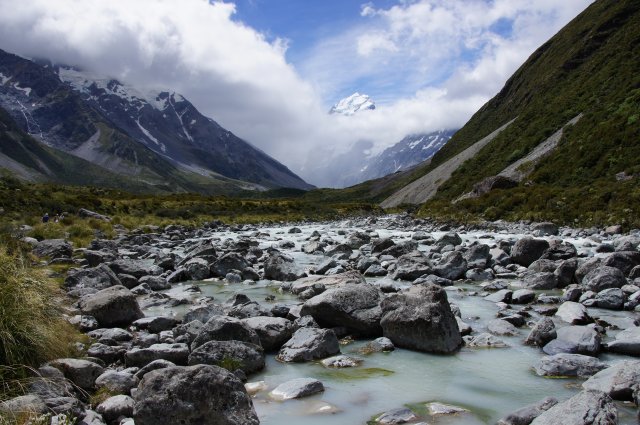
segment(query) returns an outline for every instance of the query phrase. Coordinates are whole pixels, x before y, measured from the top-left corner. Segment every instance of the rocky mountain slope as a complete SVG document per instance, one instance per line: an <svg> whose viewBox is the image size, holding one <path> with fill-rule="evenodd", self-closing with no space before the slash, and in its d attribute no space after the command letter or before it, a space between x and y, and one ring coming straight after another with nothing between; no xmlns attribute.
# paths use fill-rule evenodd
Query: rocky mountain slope
<svg viewBox="0 0 640 425"><path fill-rule="evenodd" d="M172 190L217 193L243 189L258 190L277 187L290 187L307 189L311 187L280 163L223 128L214 121L202 115L182 96L169 92L141 93L134 88L114 80L43 62L34 62L0 51L0 107L6 109L20 128L47 146L63 151L105 168L118 175L132 177L152 185L162 185Z"/></svg>
<svg viewBox="0 0 640 425"><path fill-rule="evenodd" d="M456 130L442 130L426 134L409 135L396 144L388 148L368 161L368 163L362 170L359 181L377 178L400 171L406 170L432 157L454 134Z"/></svg>
<svg viewBox="0 0 640 425"><path fill-rule="evenodd" d="M422 210L425 215L440 212L478 214L487 218L530 219L551 218L559 220L579 219L599 223L616 219L621 222L640 208L640 192L638 187L640 140L640 2L601 0L594 3L530 56L508 81L500 92L479 110L429 162L384 183L369 182L351 190L352 194L379 200L387 207L410 203L427 203ZM444 178L438 178L436 170L473 146L480 148L473 155L457 163ZM436 190L421 191L424 187L415 181L429 175L437 184ZM519 178L506 185L492 185L498 175L513 176L515 171ZM478 146L479 141L511 121L508 126L484 146ZM470 192L476 193L452 205L453 201ZM534 159L528 155L537 151Z"/></svg>

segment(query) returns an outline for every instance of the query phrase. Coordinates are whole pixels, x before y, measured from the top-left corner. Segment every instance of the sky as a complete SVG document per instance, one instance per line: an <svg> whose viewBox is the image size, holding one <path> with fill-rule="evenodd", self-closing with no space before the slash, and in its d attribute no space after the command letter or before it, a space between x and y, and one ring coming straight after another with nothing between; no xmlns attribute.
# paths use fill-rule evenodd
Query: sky
<svg viewBox="0 0 640 425"><path fill-rule="evenodd" d="M484 103L494 96L528 56L589 5L592 0L237 0L217 1L195 0L0 0L0 48L27 57L42 57L120 79L143 89L176 90L193 103L201 112L280 161L309 182L321 186L334 186L336 170L330 167L340 155L366 156L378 153L409 135L449 128L460 128ZM327 114L332 105L355 92L367 94L376 102L376 109L348 117Z"/></svg>

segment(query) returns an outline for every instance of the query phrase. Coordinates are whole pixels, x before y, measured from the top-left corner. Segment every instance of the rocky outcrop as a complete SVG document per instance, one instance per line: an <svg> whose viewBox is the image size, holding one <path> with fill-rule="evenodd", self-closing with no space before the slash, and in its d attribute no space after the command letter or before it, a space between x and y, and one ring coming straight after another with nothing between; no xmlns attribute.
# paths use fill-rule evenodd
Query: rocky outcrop
<svg viewBox="0 0 640 425"><path fill-rule="evenodd" d="M306 301L301 311L301 315L310 315L323 327L344 326L350 332L365 336L377 336L382 334L380 323L382 312L379 305L382 298L378 288L367 283L355 285L348 285L330 289Z"/></svg>
<svg viewBox="0 0 640 425"><path fill-rule="evenodd" d="M383 315L381 322L384 336L389 338L396 346L420 351L446 354L454 352L462 345L462 339L454 316L449 305L446 293L441 287L431 284L413 287L404 293L394 294L384 300L381 304Z"/></svg>

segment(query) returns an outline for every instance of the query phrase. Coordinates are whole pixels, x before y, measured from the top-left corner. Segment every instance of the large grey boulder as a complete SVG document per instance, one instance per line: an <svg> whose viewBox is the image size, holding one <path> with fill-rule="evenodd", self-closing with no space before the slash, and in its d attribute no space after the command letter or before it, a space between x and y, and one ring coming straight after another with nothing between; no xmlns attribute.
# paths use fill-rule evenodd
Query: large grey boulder
<svg viewBox="0 0 640 425"><path fill-rule="evenodd" d="M436 246L440 247L444 247L449 245L452 246L457 246L462 244L462 240L461 238L457 233L453 232L448 232L450 233L446 233L439 238L436 242Z"/></svg>
<svg viewBox="0 0 640 425"><path fill-rule="evenodd" d="M294 331L293 322L287 319L278 317L269 317L259 316L243 319L242 320L243 322L257 333L262 347L266 352L277 350L281 348L284 343L290 339Z"/></svg>
<svg viewBox="0 0 640 425"><path fill-rule="evenodd" d="M79 307L82 313L88 315L93 316L98 322L101 327L127 326L136 320L144 316L133 293L123 286L118 285L101 290L94 294L82 298L79 303Z"/></svg>
<svg viewBox="0 0 640 425"><path fill-rule="evenodd" d="M321 381L311 378L299 378L288 381L277 386L269 395L273 398L282 401L292 399L297 399L306 397L323 392L325 389Z"/></svg>
<svg viewBox="0 0 640 425"><path fill-rule="evenodd" d="M543 351L549 355L554 355L560 353L582 354L595 356L600 352L601 338L594 328L587 326L568 326L557 329L557 338L551 341L543 347Z"/></svg>
<svg viewBox="0 0 640 425"><path fill-rule="evenodd" d="M189 280L196 280L194 281L203 280L209 278L211 274L209 262L204 258L197 257L189 260L182 265L184 272Z"/></svg>
<svg viewBox="0 0 640 425"><path fill-rule="evenodd" d="M292 338L283 345L277 356L278 360L285 362L302 362L325 358L340 353L338 340L334 332L329 329L323 329L304 327L299 329L293 334Z"/></svg>
<svg viewBox="0 0 640 425"><path fill-rule="evenodd" d="M640 327L634 326L620 332L616 335L615 340L606 344L607 351L634 356L640 356Z"/></svg>
<svg viewBox="0 0 640 425"><path fill-rule="evenodd" d="M518 240L511 248L511 260L517 264L527 267L536 260L540 258L549 247L549 243L545 240L541 239L536 239L529 237L525 237Z"/></svg>
<svg viewBox="0 0 640 425"><path fill-rule="evenodd" d="M476 268L485 269L490 265L491 255L489 246L484 244L478 244L470 247L468 251L464 255L468 268Z"/></svg>
<svg viewBox="0 0 640 425"><path fill-rule="evenodd" d="M381 324L384 336L388 337L396 346L420 351L438 353L451 353L457 350L462 344L462 340L457 323L449 305L446 293L441 287L431 284L414 286L404 293L393 294L381 302L383 313Z"/></svg>
<svg viewBox="0 0 640 425"><path fill-rule="evenodd" d="M550 272L530 272L524 277L523 284L524 287L533 290L538 289L555 289L558 285L558 278L554 273Z"/></svg>
<svg viewBox="0 0 640 425"><path fill-rule="evenodd" d="M214 316L208 320L200 330L198 334L193 341L191 345L192 350L212 340L236 340L251 343L256 345L260 345L260 340L257 333L245 323L239 319L227 316Z"/></svg>
<svg viewBox="0 0 640 425"><path fill-rule="evenodd" d="M627 284L624 273L618 268L606 266L599 266L601 267L595 268L585 275L582 281L583 286L588 290L599 292L605 289L612 288L620 288Z"/></svg>
<svg viewBox="0 0 640 425"><path fill-rule="evenodd" d="M557 225L553 223L549 222L542 222L533 225L532 230L539 233L542 237L547 235L552 236L558 235L559 229Z"/></svg>
<svg viewBox="0 0 640 425"><path fill-rule="evenodd" d="M146 373L134 396L135 403L133 415L136 425L259 425L259 420L253 407L252 401L241 381L227 370L215 366L205 365L166 368Z"/></svg>
<svg viewBox="0 0 640 425"><path fill-rule="evenodd" d="M120 281L114 272L107 265L100 265L96 267L83 269L71 269L67 272L67 276L65 279L65 286L68 288L92 288L98 290L106 289L112 286L121 285Z"/></svg>
<svg viewBox="0 0 640 425"><path fill-rule="evenodd" d="M412 281L424 275L427 275L433 273L433 266L427 257L419 251L413 251L399 257L396 263L396 268L393 277L396 280L403 280Z"/></svg>
<svg viewBox="0 0 640 425"><path fill-rule="evenodd" d="M125 362L128 367L143 367L156 360L166 360L178 365L186 365L188 360L189 350L187 345L183 343L175 343L171 344L167 343L158 343L145 348L133 348L125 353Z"/></svg>
<svg viewBox="0 0 640 425"><path fill-rule="evenodd" d="M597 390L605 393L615 400L630 401L634 401L633 394L634 388L640 381L640 361L623 361L615 364L597 373L586 381L582 385L585 390Z"/></svg>
<svg viewBox="0 0 640 425"><path fill-rule="evenodd" d="M588 314L587 310L585 306L579 303L570 301L566 301L557 309L556 315L563 321L571 324L578 325L589 323L591 319Z"/></svg>
<svg viewBox="0 0 640 425"><path fill-rule="evenodd" d="M224 255L217 260L211 265L210 270L212 275L219 277L225 277L230 271L237 270L241 271L251 266L251 265L244 257L239 254L234 252L231 252Z"/></svg>
<svg viewBox="0 0 640 425"><path fill-rule="evenodd" d="M115 395L117 396L110 397L101 403L96 407L96 411L101 414L106 421L110 423L121 417L131 417L134 409L134 400L130 397L126 395Z"/></svg>
<svg viewBox="0 0 640 425"><path fill-rule="evenodd" d="M605 266L609 266L617 268L621 270L626 277L634 267L640 265L640 252L636 251L621 251L613 253L606 258L603 263Z"/></svg>
<svg viewBox="0 0 640 425"><path fill-rule="evenodd" d="M487 324L487 328L488 332L494 335L501 336L513 336L518 335L518 331L516 327L512 324L505 320L501 319L492 319Z"/></svg>
<svg viewBox="0 0 640 425"><path fill-rule="evenodd" d="M348 331L364 336L378 336L382 334L380 323L382 311L379 305L382 298L378 288L368 283L346 285L341 287L329 289L322 293L306 301L301 310L301 315L311 315L320 326L331 327L341 326L346 327Z"/></svg>
<svg viewBox="0 0 640 425"><path fill-rule="evenodd" d="M47 412L48 408L44 401L39 396L32 394L25 395L12 398L0 402L0 412L3 423L20 423L17 419L28 417L32 415L39 415ZM11 421L16 419L16 422Z"/></svg>
<svg viewBox="0 0 640 425"><path fill-rule="evenodd" d="M281 281L293 281L306 276L306 274L295 262L293 258L280 252L274 250L267 257L264 264L264 275L265 279L269 279Z"/></svg>
<svg viewBox="0 0 640 425"><path fill-rule="evenodd" d="M70 258L73 253L73 248L70 243L63 239L47 239L39 242L37 244L33 249L32 253L36 256L42 258L47 257L51 259Z"/></svg>
<svg viewBox="0 0 640 425"><path fill-rule="evenodd" d="M534 326L526 338L524 342L527 345L532 345L542 347L552 340L557 337L556 328L554 323L552 319L548 317L542 317Z"/></svg>
<svg viewBox="0 0 640 425"><path fill-rule="evenodd" d="M68 358L61 358L49 362L49 365L61 371L65 377L79 387L86 390L93 390L94 388L96 379L104 372L104 368L96 363L87 360Z"/></svg>
<svg viewBox="0 0 640 425"><path fill-rule="evenodd" d="M553 397L547 397L539 401L524 407L513 412L498 421L498 425L528 425L537 417L557 404L558 400Z"/></svg>
<svg viewBox="0 0 640 425"><path fill-rule="evenodd" d="M596 294L595 299L595 305L600 308L614 310L619 310L623 309L625 302L625 295L621 288L608 288L610 289L605 289Z"/></svg>
<svg viewBox="0 0 640 425"><path fill-rule="evenodd" d="M189 354L188 361L188 365L204 364L220 366L230 370L240 369L247 374L254 373L261 370L265 367L265 362L264 353L262 347L252 344L244 342L231 340L232 341L210 341L198 347Z"/></svg>
<svg viewBox="0 0 640 425"><path fill-rule="evenodd" d="M587 377L591 376L608 367L606 363L601 362L596 358L579 354L560 353L555 355L542 357L534 366L535 373L541 376L560 376Z"/></svg>
<svg viewBox="0 0 640 425"><path fill-rule="evenodd" d="M124 274L131 275L139 279L139 278L150 275L157 276L162 274L163 270L159 267L144 260L120 259L108 264L109 267L117 274Z"/></svg>
<svg viewBox="0 0 640 425"><path fill-rule="evenodd" d="M452 280L456 280L464 277L468 267L466 261L460 252L456 251L451 251L444 254L439 263L434 268L434 273L438 276Z"/></svg>
<svg viewBox="0 0 640 425"><path fill-rule="evenodd" d="M587 391L581 392L567 400L552 407L541 414L531 422L531 425L613 425L617 424L617 409L611 398L604 393L599 391Z"/></svg>

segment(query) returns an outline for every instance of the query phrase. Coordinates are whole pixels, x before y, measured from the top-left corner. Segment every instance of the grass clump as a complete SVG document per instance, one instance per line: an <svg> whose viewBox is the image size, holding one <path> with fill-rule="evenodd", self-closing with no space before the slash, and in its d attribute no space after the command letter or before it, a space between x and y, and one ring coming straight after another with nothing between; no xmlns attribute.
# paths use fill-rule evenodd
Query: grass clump
<svg viewBox="0 0 640 425"><path fill-rule="evenodd" d="M72 342L76 340L77 332L63 317L62 303L63 295L62 291L57 283L45 277L42 271L29 267L27 258L17 253L10 254L5 246L0 245L0 365L10 366L15 365L38 366L43 362L70 354ZM1 380L13 376L0 376ZM0 374L5 375L1 369Z"/></svg>

